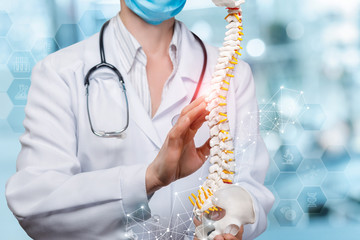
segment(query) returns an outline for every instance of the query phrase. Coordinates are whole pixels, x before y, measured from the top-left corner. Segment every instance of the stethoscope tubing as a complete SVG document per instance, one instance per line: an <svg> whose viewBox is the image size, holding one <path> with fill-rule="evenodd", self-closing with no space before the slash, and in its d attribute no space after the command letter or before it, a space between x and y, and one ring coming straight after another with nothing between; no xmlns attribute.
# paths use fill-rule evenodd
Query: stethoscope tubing
<svg viewBox="0 0 360 240"><path fill-rule="evenodd" d="M119 70L115 66L111 64L106 62L106 58L104 48L104 32L106 28L109 24L110 20L104 23L100 31L99 41L100 57L101 62L90 69L85 76L84 81L85 89L86 93L86 105L88 117L89 122L91 130L96 136L108 138L117 137L123 137L125 132L129 125L129 105L126 91L125 82ZM90 76L96 71L101 68L107 68L114 72L118 78L120 84L124 93L126 106L126 124L121 130L108 132L104 131L98 131L93 128L91 117L89 103L89 96ZM190 103L196 99L201 87L205 73L207 65L207 53L206 48L202 40L194 33L192 33L194 37L199 43L202 49L204 58L202 70L194 93ZM179 113L173 117L171 121L172 125L175 125L180 115Z"/></svg>

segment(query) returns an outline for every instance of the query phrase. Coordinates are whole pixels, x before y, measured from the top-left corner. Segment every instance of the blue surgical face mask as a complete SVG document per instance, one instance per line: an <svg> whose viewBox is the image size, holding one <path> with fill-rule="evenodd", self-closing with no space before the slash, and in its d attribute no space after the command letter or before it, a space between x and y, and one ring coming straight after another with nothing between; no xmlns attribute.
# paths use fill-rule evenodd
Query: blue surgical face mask
<svg viewBox="0 0 360 240"><path fill-rule="evenodd" d="M187 0L125 0L126 6L145 21L153 25L157 25L164 21L173 17L179 13L183 8Z"/></svg>

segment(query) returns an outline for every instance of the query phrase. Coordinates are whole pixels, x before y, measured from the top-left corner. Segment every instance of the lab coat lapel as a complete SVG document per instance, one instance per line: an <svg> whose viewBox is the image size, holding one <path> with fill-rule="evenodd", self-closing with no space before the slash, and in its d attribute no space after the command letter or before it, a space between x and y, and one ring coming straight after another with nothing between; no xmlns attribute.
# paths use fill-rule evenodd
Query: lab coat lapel
<svg viewBox="0 0 360 240"><path fill-rule="evenodd" d="M130 117L136 124L158 148L161 148L162 144L160 139L150 117L143 106L136 92L130 82L131 81L127 81L126 83L126 87L128 95L129 105L129 111Z"/></svg>
<svg viewBox="0 0 360 240"><path fill-rule="evenodd" d="M116 24L116 19L112 19L109 25L109 31L105 34L110 34L105 36L105 46L110 46L105 49L107 58L109 63L111 63L117 67L122 74L124 79L127 93L128 101L129 105L130 125L134 122L154 144L159 148L162 146L161 141L153 124L152 120L146 111L141 102L135 90L127 76L126 71L123 64L122 64L117 56L117 53L121 53L121 49L119 43L123 39L117 39L116 31L118 31Z"/></svg>
<svg viewBox="0 0 360 240"><path fill-rule="evenodd" d="M192 97L199 79L201 72L203 64L203 52L199 43L195 39L190 31L186 27L183 23L180 23L181 35L182 37L178 52L179 64L175 75L171 83L168 83L169 89L165 88L163 89L167 92L164 94L165 98L162 102L158 110L156 115L159 115L163 112L172 107L187 96L189 97L189 104Z"/></svg>
<svg viewBox="0 0 360 240"><path fill-rule="evenodd" d="M167 87L166 87L162 90L166 92L162 95L166 98L164 98L161 103L155 117L154 118L158 117L160 115L168 109L170 108L186 97L188 93L183 81L183 79L177 73L174 78L170 81L174 81L170 84L168 84L169 88Z"/></svg>

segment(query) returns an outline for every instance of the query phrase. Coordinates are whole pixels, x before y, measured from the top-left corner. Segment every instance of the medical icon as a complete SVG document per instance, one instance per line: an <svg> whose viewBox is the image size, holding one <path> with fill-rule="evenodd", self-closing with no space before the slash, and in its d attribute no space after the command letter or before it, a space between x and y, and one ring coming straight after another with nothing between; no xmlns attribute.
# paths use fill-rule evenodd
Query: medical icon
<svg viewBox="0 0 360 240"><path fill-rule="evenodd" d="M286 149L284 154L282 156L283 161L282 164L289 165L294 165L294 157L291 153L289 149Z"/></svg>
<svg viewBox="0 0 360 240"><path fill-rule="evenodd" d="M299 195L298 199L297 197L298 202L305 213L320 213L324 206L327 200L321 188L317 186L312 186L314 187L304 187L304 188Z"/></svg>
<svg viewBox="0 0 360 240"><path fill-rule="evenodd" d="M22 84L21 83L18 87L18 91L14 98L16 99L14 100L26 100L28 91L29 90L29 86Z"/></svg>
<svg viewBox="0 0 360 240"><path fill-rule="evenodd" d="M8 66L11 72L15 78L29 78L31 74L32 68L34 67L35 63L35 62L30 52L23 51L16 51L18 52L13 52L8 62Z"/></svg>
<svg viewBox="0 0 360 240"><path fill-rule="evenodd" d="M274 157L274 160L281 172L282 171L288 172L292 172L296 171L301 162L303 158L299 151L295 145L281 145Z"/></svg>
<svg viewBox="0 0 360 240"><path fill-rule="evenodd" d="M295 220L296 216L296 212L289 207L287 206L283 207L280 210L280 211L284 216L286 220L291 221Z"/></svg>
<svg viewBox="0 0 360 240"><path fill-rule="evenodd" d="M302 217L303 213L296 200L280 200L274 211L274 216L278 222L280 226L296 226Z"/></svg>
<svg viewBox="0 0 360 240"><path fill-rule="evenodd" d="M53 38L40 38L42 39L38 39L31 50L33 55L37 61L40 61L41 60L51 53L52 53L58 50L59 48L58 44L57 44Z"/></svg>
<svg viewBox="0 0 360 240"><path fill-rule="evenodd" d="M297 170L297 173L304 185L321 185L322 182L326 175L327 171L321 159L304 159Z"/></svg>
<svg viewBox="0 0 360 240"><path fill-rule="evenodd" d="M27 97L30 85L30 80L28 79L15 79L10 86L7 92L14 105L25 105L27 100Z"/></svg>
<svg viewBox="0 0 360 240"><path fill-rule="evenodd" d="M317 199L317 193L315 192L307 192L307 206L308 208L313 207L317 207L317 203L316 205Z"/></svg>

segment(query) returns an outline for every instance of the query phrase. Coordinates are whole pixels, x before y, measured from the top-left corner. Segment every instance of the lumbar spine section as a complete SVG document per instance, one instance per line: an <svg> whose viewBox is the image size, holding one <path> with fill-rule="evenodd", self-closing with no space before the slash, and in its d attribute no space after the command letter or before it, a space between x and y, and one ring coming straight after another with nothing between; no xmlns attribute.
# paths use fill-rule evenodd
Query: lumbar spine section
<svg viewBox="0 0 360 240"><path fill-rule="evenodd" d="M228 10L228 14L225 18L228 23L226 35L223 45L219 50L219 56L211 82L211 88L209 96L206 99L207 105L207 109L210 113L207 117L211 137L210 144L210 160L211 164L208 177L198 191L198 195L192 194L189 198L194 207L194 213L197 218L203 223L196 228L196 236L200 239L212 239L217 235L228 233L236 235L242 225L255 222L255 216L252 199L249 193L241 187L233 184L235 169L234 148L227 116L227 104L226 97L233 74L234 67L238 63L237 56L242 56L239 52L243 34L242 19L240 4L244 3L244 0L212 0L218 6L225 6ZM216 221L211 220L210 214L214 216L215 214L210 212L217 212L225 216Z"/></svg>

